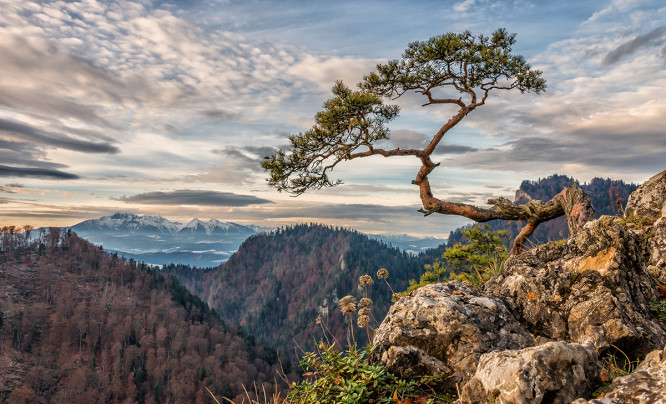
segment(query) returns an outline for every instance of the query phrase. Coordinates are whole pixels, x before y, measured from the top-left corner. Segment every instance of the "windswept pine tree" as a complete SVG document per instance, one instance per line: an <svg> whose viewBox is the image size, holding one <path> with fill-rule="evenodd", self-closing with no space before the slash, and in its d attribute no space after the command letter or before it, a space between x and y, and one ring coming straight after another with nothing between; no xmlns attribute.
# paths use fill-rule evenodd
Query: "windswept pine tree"
<svg viewBox="0 0 666 404"><path fill-rule="evenodd" d="M446 33L429 39L410 43L400 59L377 65L375 70L364 77L355 90L338 81L332 88L333 97L325 102L322 110L314 116L315 124L307 131L289 137L290 147L267 156L261 165L269 174L268 183L276 189L298 195L312 189L337 186L343 181L330 179L331 172L342 162L374 156L416 158L421 165L411 183L418 186L422 207L419 211L426 216L433 214L457 215L482 223L494 220L524 221L524 227L515 238L511 251L513 255L520 253L526 241L540 224L564 215L571 233L575 233L595 215L588 196L576 185L562 189L547 203L537 200L522 204L515 204L502 197L487 200L488 207L450 201L436 195L430 184L430 175L440 164L433 161L432 157L445 135L478 109L485 106L488 99L500 92L541 93L546 87L542 72L531 67L522 56L513 54L512 49L517 37L500 28L491 35L474 35L467 31L460 33ZM427 144L417 144L404 148L390 146L386 148L382 141L390 139L391 131L387 125L398 116L399 107L388 103L409 93L416 93L422 98L424 108L448 108L455 114L442 122L442 126L433 132Z"/></svg>

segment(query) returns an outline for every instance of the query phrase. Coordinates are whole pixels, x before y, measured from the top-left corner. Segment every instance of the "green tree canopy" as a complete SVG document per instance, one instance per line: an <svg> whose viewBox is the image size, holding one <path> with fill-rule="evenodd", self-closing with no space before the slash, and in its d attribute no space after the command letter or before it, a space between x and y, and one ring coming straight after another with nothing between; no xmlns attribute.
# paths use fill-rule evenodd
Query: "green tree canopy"
<svg viewBox="0 0 666 404"><path fill-rule="evenodd" d="M494 219L525 220L528 224L518 237L513 252L519 252L525 239L531 234L539 223L568 213L567 207L580 204L586 196L576 187L564 191L548 203L533 201L526 205L514 205L503 197L488 201L493 207L487 208L442 200L433 196L428 176L439 164L432 161L431 156L445 135L471 112L484 104L491 92L502 90L541 93L546 87L542 72L532 69L522 56L512 54L512 47L515 43L515 36L500 28L490 36L480 35L476 36L467 31L460 33L449 33L409 44L401 60L393 60L377 66L376 71L366 75L354 91L338 80L333 88L333 97L324 104L323 110L316 114L314 127L305 132L289 137L290 151L279 150L264 159L262 167L270 173L269 184L279 190L299 195L308 190L339 185L342 181L329 179L330 173L340 162L374 155L389 156L414 156L420 160L421 166L412 183L419 186L423 208L421 212L427 215L434 213L460 215L482 223ZM457 113L444 123L423 148L387 149L375 146L378 141L391 138L387 124L399 114L399 108L388 103L409 91L414 91L425 97L424 106L443 104L457 108ZM590 206L569 219L571 233L589 219Z"/></svg>

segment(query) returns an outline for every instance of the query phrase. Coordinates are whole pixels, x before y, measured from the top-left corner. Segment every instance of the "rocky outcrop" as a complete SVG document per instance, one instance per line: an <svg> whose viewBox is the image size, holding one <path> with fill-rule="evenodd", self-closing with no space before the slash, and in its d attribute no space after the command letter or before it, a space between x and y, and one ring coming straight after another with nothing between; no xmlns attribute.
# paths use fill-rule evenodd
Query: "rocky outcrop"
<svg viewBox="0 0 666 404"><path fill-rule="evenodd" d="M408 370L423 373L442 373L448 384L452 386L462 381L466 381L474 375L479 357L484 353L498 350L519 349L536 344L535 340L514 317L503 302L497 298L476 295L459 281L425 286L402 298L392 306L385 320L375 332L374 345L371 357L386 366L392 371L399 374L406 374Z"/></svg>
<svg viewBox="0 0 666 404"><path fill-rule="evenodd" d="M563 403L569 403L583 394L591 394L599 383L598 369L595 364L596 356L594 350L591 346L561 342L549 342L542 345L519 350L492 352L481 355L475 376L464 386L461 397L462 402L477 403Z"/></svg>
<svg viewBox="0 0 666 404"><path fill-rule="evenodd" d="M662 210L666 202L666 170L665 170L651 178L629 196L625 210L625 217L635 217L654 222L662 215Z"/></svg>
<svg viewBox="0 0 666 404"><path fill-rule="evenodd" d="M430 285L414 291L394 304L384 321L376 331L371 359L388 366L391 371L402 374L417 373L442 374L448 384L455 384L461 390L461 403L567 403L581 397L576 403L583 403L599 385L600 356L622 351L630 361L646 358L634 374L614 381L605 397L590 401L590 403L666 403L666 326L655 318L650 310L650 303L660 298L658 286L660 276L666 282L666 171L649 180L630 197L625 219L606 216L588 223L565 243L549 243L508 259L501 273L492 278L480 289L473 291L458 282Z"/></svg>
<svg viewBox="0 0 666 404"><path fill-rule="evenodd" d="M655 282L644 269L646 260L643 242L630 231L614 222L612 217L605 216L587 224L584 230L564 244L549 243L507 260L502 274L485 284L486 294L498 297L505 301L517 317L534 335L550 339L583 343L591 341L599 353L613 345L634 357L641 357L666 343L666 329L650 315L649 302L659 298Z"/></svg>
<svg viewBox="0 0 666 404"><path fill-rule="evenodd" d="M621 404L640 403L644 404L651 403L666 403L666 348L661 351L659 350L651 352L638 367L635 372L627 376L616 379L611 385L606 393L604 398L587 401L582 399L574 401L574 404L583 404L587 403L594 404Z"/></svg>
<svg viewBox="0 0 666 404"><path fill-rule="evenodd" d="M649 258L647 265L647 271L662 284L666 284L666 170L650 179L632 194L629 198L625 212L624 224L639 236L647 241L647 249L649 253Z"/></svg>
<svg viewBox="0 0 666 404"><path fill-rule="evenodd" d="M647 242L647 246L650 257L647 266L647 271L659 282L666 285L666 204L660 218L652 226L642 231L643 235Z"/></svg>

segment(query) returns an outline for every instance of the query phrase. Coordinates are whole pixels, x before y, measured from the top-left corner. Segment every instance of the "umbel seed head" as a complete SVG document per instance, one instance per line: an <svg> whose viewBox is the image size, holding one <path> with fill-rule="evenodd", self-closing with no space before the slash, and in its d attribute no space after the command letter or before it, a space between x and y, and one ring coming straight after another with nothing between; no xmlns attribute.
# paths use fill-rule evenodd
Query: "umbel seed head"
<svg viewBox="0 0 666 404"><path fill-rule="evenodd" d="M359 305L361 307L366 307L372 305L373 302L372 301L370 298L365 298L365 297L360 300Z"/></svg>
<svg viewBox="0 0 666 404"><path fill-rule="evenodd" d="M382 268L377 271L377 276L379 279L383 279L387 278L389 274L387 269L383 268Z"/></svg>
<svg viewBox="0 0 666 404"><path fill-rule="evenodd" d="M372 279L369 275L362 275L359 279L361 286L371 285L374 283Z"/></svg>
<svg viewBox="0 0 666 404"><path fill-rule="evenodd" d="M348 295L340 299L338 304L343 314L347 314L352 313L356 310L356 299L352 296Z"/></svg>
<svg viewBox="0 0 666 404"><path fill-rule="evenodd" d="M363 328L367 326L369 323L369 317L366 315L361 315L363 316L359 316L357 322L359 327Z"/></svg>

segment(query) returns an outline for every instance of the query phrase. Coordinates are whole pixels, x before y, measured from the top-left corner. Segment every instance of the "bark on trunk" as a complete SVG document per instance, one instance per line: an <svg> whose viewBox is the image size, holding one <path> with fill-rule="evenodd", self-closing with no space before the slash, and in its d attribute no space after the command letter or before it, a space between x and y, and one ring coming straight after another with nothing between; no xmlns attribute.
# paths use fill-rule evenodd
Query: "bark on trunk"
<svg viewBox="0 0 666 404"><path fill-rule="evenodd" d="M517 237L511 250L511 255L519 254L523 250L525 242L534 232L540 223L566 215L570 234L574 235L580 231L587 222L595 218L595 212L590 199L584 191L575 184L566 188L549 201L545 202L535 200L522 205L517 205L504 198L492 199L487 202L493 206L489 208L482 208L472 205L442 201L433 196L426 175L414 181L420 188L420 193L424 209L419 210L426 215L434 213L457 215L469 218L478 222L485 222L496 219L511 220L521 220L527 223Z"/></svg>

